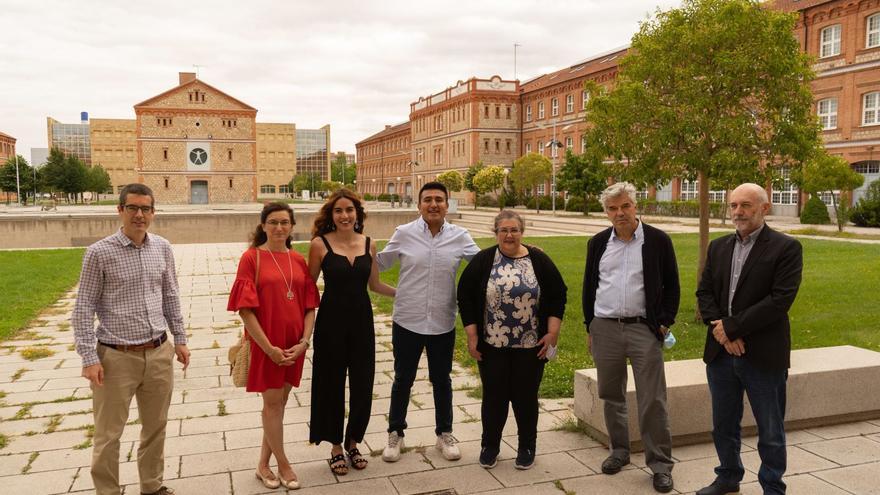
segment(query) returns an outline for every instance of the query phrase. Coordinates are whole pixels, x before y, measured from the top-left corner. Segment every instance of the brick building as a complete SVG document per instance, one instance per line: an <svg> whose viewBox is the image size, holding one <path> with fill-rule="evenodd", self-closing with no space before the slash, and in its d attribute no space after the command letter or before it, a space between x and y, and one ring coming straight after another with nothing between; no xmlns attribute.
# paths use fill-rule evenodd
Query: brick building
<svg viewBox="0 0 880 495"><path fill-rule="evenodd" d="M256 201L258 197L280 197L289 193L288 184L297 171L299 162L305 163L298 154L299 133L314 132L324 137L307 141L324 142L329 147L329 126L316 130L298 130L293 123L256 123L256 109L197 78L195 73L179 73L179 85L134 106L135 119L89 119L84 111L81 124L64 124L51 118L47 119L48 144L78 156L88 165L101 165L108 173L115 191L132 182L144 183L152 188L159 202L169 204L231 203ZM330 167L329 152L309 151L308 166L328 178Z"/></svg>
<svg viewBox="0 0 880 495"><path fill-rule="evenodd" d="M0 132L0 168L7 162L7 160L16 156L16 138L15 138L4 133ZM7 193L3 191L0 191L0 202L17 201L16 193Z"/></svg>
<svg viewBox="0 0 880 495"><path fill-rule="evenodd" d="M410 121L396 125L386 125L383 130L357 143L357 152L356 187L359 192L374 195L385 193L407 196L411 195L414 173L413 162L411 158L410 133Z"/></svg>
<svg viewBox="0 0 880 495"><path fill-rule="evenodd" d="M858 172L865 176L865 184L854 191L853 200L861 198L871 182L880 179L880 2L875 0L858 2L839 0L824 1L814 0L778 0L775 8L798 13L795 35L803 50L815 58L814 70L817 76L812 84L816 108L826 149L832 154L841 156ZM823 200L829 205L832 199L826 194Z"/></svg>

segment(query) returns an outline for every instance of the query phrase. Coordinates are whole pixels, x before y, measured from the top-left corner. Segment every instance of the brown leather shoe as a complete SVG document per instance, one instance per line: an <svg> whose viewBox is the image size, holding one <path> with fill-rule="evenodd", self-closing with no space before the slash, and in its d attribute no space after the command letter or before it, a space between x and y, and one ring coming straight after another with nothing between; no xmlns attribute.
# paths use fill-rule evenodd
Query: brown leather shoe
<svg viewBox="0 0 880 495"><path fill-rule="evenodd" d="M174 490L165 486L161 486L159 489L154 492L148 494L142 493L140 494L143 495L174 495Z"/></svg>

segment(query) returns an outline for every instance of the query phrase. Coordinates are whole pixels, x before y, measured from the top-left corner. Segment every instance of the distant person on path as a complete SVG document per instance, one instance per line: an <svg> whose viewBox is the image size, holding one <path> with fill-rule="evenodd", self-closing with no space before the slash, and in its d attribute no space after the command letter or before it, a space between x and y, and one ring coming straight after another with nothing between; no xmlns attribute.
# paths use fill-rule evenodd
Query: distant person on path
<svg viewBox="0 0 880 495"><path fill-rule="evenodd" d="M442 183L428 182L420 189L418 208L420 217L412 222L399 226L383 250L376 255L379 268L384 271L400 260L400 272L393 312L392 339L394 359L394 380L391 393L388 433L388 443L383 452L383 460L390 463L399 460L403 442L410 393L423 349L427 353L429 378L433 388L437 442L436 446L447 460L461 459L460 451L452 434L452 397L451 374L455 336L456 303L455 280L461 260L469 260L480 250L466 230L445 220L448 208L448 191Z"/></svg>
<svg viewBox="0 0 880 495"><path fill-rule="evenodd" d="M743 393L748 395L758 430L758 450L761 461L758 478L764 494L783 494L787 489L782 477L786 469L786 449L784 425L787 380L791 348L788 312L796 297L802 277L802 247L798 241L767 226L764 219L770 208L767 192L758 184L746 183L733 190L728 199L731 220L736 226L736 233L716 239L710 243L705 267L696 293L702 318L708 326L704 355L713 411L713 438L720 465L714 469L716 477L712 484L698 491L699 495L738 493L744 470L740 455Z"/></svg>
<svg viewBox="0 0 880 495"><path fill-rule="evenodd" d="M250 248L242 255L235 281L230 293L227 310L238 311L244 322L251 347L251 359L246 388L247 392L259 392L263 400L262 418L263 436L261 451L255 475L267 489L279 488L299 489L300 483L284 451L283 418L291 387L299 387L315 319L315 310L319 302L317 286L310 276L307 265L302 256L291 249L291 232L295 222L293 212L289 205L280 202L266 204L261 213L261 222L253 233ZM270 456L275 456L278 468L277 476L269 468Z"/></svg>
<svg viewBox="0 0 880 495"><path fill-rule="evenodd" d="M310 442L316 444L326 440L332 444L329 462L331 471L338 476L348 474L347 455L352 468L360 470L366 468L368 461L356 446L362 441L370 419L375 368L375 340L372 305L367 289L393 298L396 289L380 281L378 266L375 262L376 246L363 232L366 215L362 202L356 193L344 188L332 194L318 212L314 223L309 254L309 271L315 282L323 271L324 287L315 328L311 391ZM346 374L350 388L348 422L343 438L343 426L346 414L345 399Z"/></svg>
<svg viewBox="0 0 880 495"><path fill-rule="evenodd" d="M161 236L146 233L155 214L153 192L144 184L130 184L122 188L117 209L122 225L120 230L90 246L85 253L76 303L72 317L77 352L83 358L82 376L90 381L95 424L91 473L96 493L100 495L120 494L119 474L120 438L127 421L132 397L136 397L141 430L137 459L141 494L172 495L173 490L164 486L164 451L167 417L173 386L173 362L175 355L185 371L190 359L180 306L178 284L171 244ZM168 331L173 335L173 345L168 339ZM98 324L95 329L94 318L97 314Z"/></svg>
<svg viewBox="0 0 880 495"><path fill-rule="evenodd" d="M547 359L555 357L557 342L565 310L567 289L560 273L550 258L540 250L521 244L525 226L522 217L512 210L503 210L493 220L497 244L478 253L465 268L458 285L458 303L471 357L477 360L483 389L481 412L482 434L480 465L488 469L496 465L502 438L502 432L508 417L509 405L513 406L518 432L518 447L514 467L523 471L534 466L539 411L538 392Z"/></svg>
<svg viewBox="0 0 880 495"><path fill-rule="evenodd" d="M613 226L593 236L588 243L582 295L588 346L597 368L599 396L604 402L604 412L611 452L602 464L602 472L611 475L618 473L630 460L630 442L626 401L628 358L632 366L636 387L639 425L647 465L653 473L653 488L662 493L673 490L671 445L664 364L662 350L663 341L675 320L680 302L680 288L676 258L672 242L666 233L638 220L634 185L621 181L606 188L599 199Z"/></svg>

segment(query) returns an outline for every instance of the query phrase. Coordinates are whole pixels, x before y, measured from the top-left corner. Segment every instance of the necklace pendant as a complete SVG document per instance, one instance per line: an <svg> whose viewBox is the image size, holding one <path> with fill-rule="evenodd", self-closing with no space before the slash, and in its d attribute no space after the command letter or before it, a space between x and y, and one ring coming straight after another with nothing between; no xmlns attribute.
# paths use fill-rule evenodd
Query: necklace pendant
<svg viewBox="0 0 880 495"><path fill-rule="evenodd" d="M288 291L286 295L286 296L288 300L293 300L294 296L293 292L289 290Z"/></svg>

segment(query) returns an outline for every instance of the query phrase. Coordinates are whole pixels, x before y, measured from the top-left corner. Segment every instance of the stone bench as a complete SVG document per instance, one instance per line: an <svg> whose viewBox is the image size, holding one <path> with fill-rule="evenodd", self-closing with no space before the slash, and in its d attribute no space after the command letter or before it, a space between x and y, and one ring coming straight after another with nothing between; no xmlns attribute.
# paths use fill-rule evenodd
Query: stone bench
<svg viewBox="0 0 880 495"><path fill-rule="evenodd" d="M789 430L870 419L880 418L880 353L852 346L830 347L792 351L787 390L786 429ZM704 363L699 359L665 362L670 426L674 445L684 445L711 441L711 403ZM596 368L575 371L575 413L579 423L591 436L607 445L608 434L604 419L603 404L598 395ZM631 367L628 367L627 405L629 413L629 428L633 450L642 450L638 425L635 387ZM743 421L743 436L756 433L755 422L746 397Z"/></svg>

